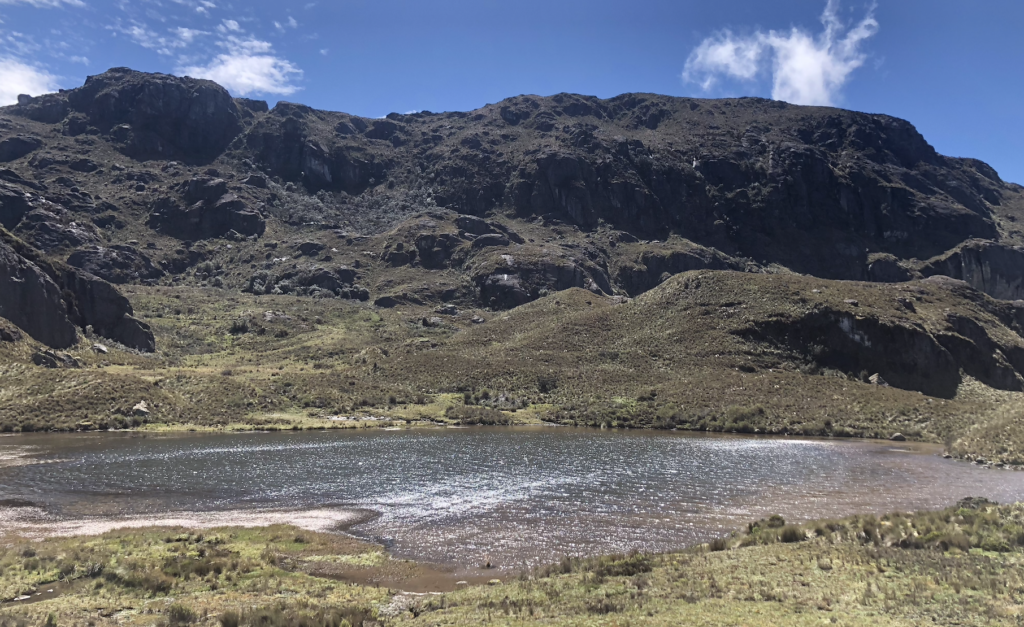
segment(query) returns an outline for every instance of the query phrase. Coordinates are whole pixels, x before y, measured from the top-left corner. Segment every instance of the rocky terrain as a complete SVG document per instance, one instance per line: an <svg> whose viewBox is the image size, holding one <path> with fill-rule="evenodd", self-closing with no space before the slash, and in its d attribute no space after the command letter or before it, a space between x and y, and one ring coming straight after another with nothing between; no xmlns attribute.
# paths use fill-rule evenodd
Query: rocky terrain
<svg viewBox="0 0 1024 627"><path fill-rule="evenodd" d="M195 390L168 391L155 421L253 419L270 411L389 411L391 399L487 393L510 400L486 408L501 412L542 404L544 419L725 429L744 424L784 432L794 410L815 433L889 435L895 407L944 403L966 419L916 428L919 437L953 441L997 414L1002 425L1024 387L1024 284L1024 191L978 160L940 156L908 122L896 118L751 98L706 100L631 93L605 100L580 95L519 96L469 112L394 114L378 119L232 97L213 82L117 69L89 78L83 86L0 109L0 315L4 319L0 358L7 380L0 398L11 428L102 424L139 400L113 397L155 379L188 377ZM269 394L270 378L246 380L262 403L208 406L215 419L186 412L240 381L198 367L199 356L238 366L237 351L256 350L298 378L290 395ZM76 371L120 381L92 400L61 410L55 391ZM722 384L735 378L779 375L813 402L782 410L769 387ZM51 389L25 374L33 362L50 365ZM318 394L331 376L347 379L338 391ZM297 364L325 364L324 354L341 361L313 372ZM625 412L609 405L622 396L638 400ZM854 407L874 407L863 421Z"/></svg>

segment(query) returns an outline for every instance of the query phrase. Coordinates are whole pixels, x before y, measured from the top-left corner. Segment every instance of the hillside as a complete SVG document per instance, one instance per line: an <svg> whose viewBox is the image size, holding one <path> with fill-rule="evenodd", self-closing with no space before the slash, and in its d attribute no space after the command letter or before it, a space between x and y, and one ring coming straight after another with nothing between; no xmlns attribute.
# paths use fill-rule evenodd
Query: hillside
<svg viewBox="0 0 1024 627"><path fill-rule="evenodd" d="M906 120L750 98L707 100L631 93L605 100L580 95L519 96L470 112L397 114L369 119L292 104L235 99L213 82L115 69L68 90L0 108L0 314L8 319L0 344L0 429L86 428L154 423L327 425L323 418L341 413L465 421L550 420L571 423L888 437L893 433L948 443L954 452L1017 463L1024 460L1018 408L1024 383L1023 231L1024 191L978 160L942 157ZM146 399L149 413L132 410Z"/></svg>

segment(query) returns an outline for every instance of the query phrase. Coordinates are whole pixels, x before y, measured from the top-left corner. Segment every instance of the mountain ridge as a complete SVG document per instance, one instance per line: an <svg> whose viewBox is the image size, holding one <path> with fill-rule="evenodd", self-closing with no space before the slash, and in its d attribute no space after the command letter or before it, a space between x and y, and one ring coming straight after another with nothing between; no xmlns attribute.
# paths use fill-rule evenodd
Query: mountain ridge
<svg viewBox="0 0 1024 627"><path fill-rule="evenodd" d="M213 82L115 68L72 90L28 99L0 110L0 221L6 242L35 248L19 259L85 277L152 337L121 344L156 352L148 363L117 357L158 377L172 363L226 359L244 346L288 346L285 372L328 350L331 369L352 373L350 392L313 392L336 374L308 377L278 404L209 406L210 416L267 411L301 401L320 412L389 406L388 397L453 394L486 384L459 370L428 373L430 359L480 360L469 337L501 346L490 330L509 310L538 301L541 347L580 327L550 305L582 289L592 300L634 312L608 317L637 332L677 315L696 330L711 311L733 312L739 304L725 297L700 307L651 306L683 280L761 300L743 328L707 327L703 335L717 361L699 352L677 352L673 368L703 380L733 380L736 372L785 373L807 389L830 394L867 419L842 426L844 433L880 435L886 414L859 395L888 399L880 406L917 406L910 393L959 402L972 427L997 404L960 399L977 385L998 396L1024 390L1020 310L1024 309L1024 191L979 160L941 156L908 121L886 116L749 98L706 100L631 93L607 99L579 95L517 96L467 112L391 114L375 120L288 103L234 98ZM551 419L598 422L585 399L639 395L631 374L595 387L554 384L572 374L553 374L518 351L521 376L499 377L506 398L544 398ZM651 373L663 388L630 419L615 408L611 422L649 426L689 403L701 404L705 428L727 428L732 422L713 419L739 403L680 392L681 379ZM346 348L311 342L318 332L337 341L338 330L310 322L309 309L325 320L369 310L382 326ZM45 299L83 333L114 339L111 325L94 325L74 315L76 298ZM830 433L832 412L827 403L807 417L804 433ZM788 421L765 400L758 428L780 432ZM234 382L196 371L192 383L204 389L243 389ZM215 300L260 304L262 298L278 309L260 314L233 305L218 313ZM189 416L188 403L165 394L167 421ZM942 439L964 432L947 424L921 429L921 438ZM50 402L37 398L16 411L32 417ZM124 400L105 398L83 411L100 414ZM877 350L890 340L905 353L903 362ZM606 360L572 344L568 359ZM834 391L833 375L855 387L849 398ZM257 376L252 388L260 399L275 383ZM419 365L415 373L394 365L396 353ZM867 380L872 376L902 390L882 393ZM942 376L931 382L925 374L930 359L941 366ZM665 341L676 350L688 340L675 329ZM205 304L194 313L180 302L182 294ZM918 297L945 304L946 315L920 304ZM847 296L811 307L823 292ZM739 393L744 407L760 405L757 397ZM92 364L96 358L72 347L78 360ZM11 349L12 363L28 358L24 349ZM647 372L645 357L634 363L633 372ZM496 347L485 361L505 360ZM225 315L238 317L226 327L216 321ZM624 341L606 333L594 342Z"/></svg>

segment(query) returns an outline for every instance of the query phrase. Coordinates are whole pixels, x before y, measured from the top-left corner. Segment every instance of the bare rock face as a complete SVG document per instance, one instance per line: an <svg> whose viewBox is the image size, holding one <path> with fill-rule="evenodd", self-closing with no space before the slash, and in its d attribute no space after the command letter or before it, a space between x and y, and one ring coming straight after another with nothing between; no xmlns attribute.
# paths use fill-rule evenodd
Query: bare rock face
<svg viewBox="0 0 1024 627"><path fill-rule="evenodd" d="M117 341L129 347L145 352L153 352L155 348L155 340L149 325L135 318L130 302L111 284L90 274L68 268L62 274L62 286L70 301L68 311L70 319L81 327L91 326L98 335Z"/></svg>
<svg viewBox="0 0 1024 627"><path fill-rule="evenodd" d="M0 162L7 162L16 160L34 151L43 145L43 141L36 137L19 136L15 136L0 140Z"/></svg>
<svg viewBox="0 0 1024 627"><path fill-rule="evenodd" d="M206 177L197 177L187 183L182 195L183 203L169 197L159 200L149 218L150 226L179 239L195 240L222 236L231 231L244 236L261 235L265 229L265 220L259 212L251 209L236 195L228 191L227 183L221 179Z"/></svg>
<svg viewBox="0 0 1024 627"><path fill-rule="evenodd" d="M48 263L34 250L0 230L0 308L0 315L18 326L33 338L53 348L66 348L78 341L76 327L83 329L91 325L96 333L140 351L151 352L155 350L155 339L148 325L133 317L133 310L128 300L111 284L97 277L66 265Z"/></svg>
<svg viewBox="0 0 1024 627"><path fill-rule="evenodd" d="M134 281L143 281L159 279L164 273L148 256L131 246L114 245L107 248L97 246L78 250L68 257L67 263L71 266L82 270L115 284L122 284Z"/></svg>
<svg viewBox="0 0 1024 627"><path fill-rule="evenodd" d="M4 242L0 241L0 316L8 319L35 340L54 348L67 348L77 341L77 330L68 318L66 305L62 298L61 291L55 282L35 264L21 256Z"/></svg>
<svg viewBox="0 0 1024 627"><path fill-rule="evenodd" d="M926 262L921 269L921 273L926 276L942 275L965 281L973 287L995 298L1007 300L1017 300L1024 299L1024 248L1008 246L996 242L981 240L970 240L944 254Z"/></svg>
<svg viewBox="0 0 1024 627"><path fill-rule="evenodd" d="M208 161L220 154L242 129L238 107L226 90L211 81L137 72L126 68L114 68L102 74L89 77L81 88L67 92L68 108L83 115L89 124L108 136L126 154L137 159L178 159L194 162Z"/></svg>

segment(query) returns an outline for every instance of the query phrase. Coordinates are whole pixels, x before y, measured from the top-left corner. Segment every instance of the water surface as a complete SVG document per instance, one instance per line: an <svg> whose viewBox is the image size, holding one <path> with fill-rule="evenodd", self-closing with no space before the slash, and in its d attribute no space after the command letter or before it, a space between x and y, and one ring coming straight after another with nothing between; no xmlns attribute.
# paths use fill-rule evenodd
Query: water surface
<svg viewBox="0 0 1024 627"><path fill-rule="evenodd" d="M516 568L573 555L639 550L661 551L692 545L776 512L791 520L944 507L965 496L983 496L1002 502L1024 500L1024 473L985 469L940 458L938 447L908 443L744 437L671 432L606 431L554 428L476 428L472 429L340 431L263 434L74 434L0 438L0 499L23 499L42 508L6 510L0 525L85 531L109 528L111 521L203 525L290 522L316 530L367 519L359 513L369 510L378 514L349 531L385 543L396 556L457 565L476 565L488 559L500 567Z"/></svg>

